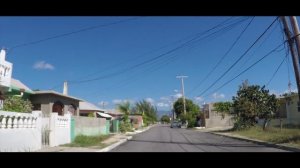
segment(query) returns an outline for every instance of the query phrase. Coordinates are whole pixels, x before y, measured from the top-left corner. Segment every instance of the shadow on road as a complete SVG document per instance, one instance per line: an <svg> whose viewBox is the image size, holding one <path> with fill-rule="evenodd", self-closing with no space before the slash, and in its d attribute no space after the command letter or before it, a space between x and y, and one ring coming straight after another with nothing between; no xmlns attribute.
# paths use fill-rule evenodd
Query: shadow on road
<svg viewBox="0 0 300 168"><path fill-rule="evenodd" d="M157 141L141 140L132 140L132 139L128 141L133 142L142 142L155 143L172 144L178 144L195 145L211 146L228 147L260 147L260 145L250 144L225 144L221 143L223 144L213 143L195 143L179 142L161 141Z"/></svg>

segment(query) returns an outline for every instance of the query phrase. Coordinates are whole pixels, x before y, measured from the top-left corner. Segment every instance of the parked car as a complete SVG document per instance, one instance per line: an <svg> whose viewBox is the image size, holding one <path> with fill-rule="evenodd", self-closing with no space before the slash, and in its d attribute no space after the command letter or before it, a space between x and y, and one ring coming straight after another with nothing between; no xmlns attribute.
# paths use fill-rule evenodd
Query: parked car
<svg viewBox="0 0 300 168"><path fill-rule="evenodd" d="M177 121L173 121L171 124L171 128L181 128L181 124L182 126L181 122Z"/></svg>

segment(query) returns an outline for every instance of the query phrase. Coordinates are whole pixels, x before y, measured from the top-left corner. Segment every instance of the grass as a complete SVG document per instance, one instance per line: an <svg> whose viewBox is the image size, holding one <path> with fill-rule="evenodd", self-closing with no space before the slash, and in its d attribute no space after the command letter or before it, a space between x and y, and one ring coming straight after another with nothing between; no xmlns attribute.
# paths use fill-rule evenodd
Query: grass
<svg viewBox="0 0 300 168"><path fill-rule="evenodd" d="M236 131L230 132L233 134L235 134L248 137L251 138L260 140L274 143L279 144L285 144L290 146L299 147L300 147L300 129L296 127L287 128L285 127L280 130L280 128L276 127L270 127L265 131L263 131L262 127L260 127L256 126L246 130Z"/></svg>
<svg viewBox="0 0 300 168"><path fill-rule="evenodd" d="M106 145L101 142L109 138L112 135L105 135L95 136L91 136L79 135L78 137L77 135L73 143L63 145L63 146L70 147L85 147L102 148L106 146Z"/></svg>

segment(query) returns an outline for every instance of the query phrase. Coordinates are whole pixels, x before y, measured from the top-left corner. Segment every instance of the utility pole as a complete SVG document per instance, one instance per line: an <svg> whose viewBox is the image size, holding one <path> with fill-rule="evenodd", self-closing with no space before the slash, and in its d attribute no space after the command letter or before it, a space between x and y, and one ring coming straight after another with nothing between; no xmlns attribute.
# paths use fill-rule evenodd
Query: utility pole
<svg viewBox="0 0 300 168"><path fill-rule="evenodd" d="M295 38L297 51L298 53L298 58L300 62L300 39L299 35L300 35L299 29L296 17L295 16L291 16L289 17L290 21L293 31L293 38Z"/></svg>
<svg viewBox="0 0 300 168"><path fill-rule="evenodd" d="M184 89L184 83L183 79L188 77L189 76L184 76L180 75L182 76L176 76L176 78L181 78L181 88L182 92L183 102L184 114L186 114L186 106L185 102Z"/></svg>
<svg viewBox="0 0 300 168"><path fill-rule="evenodd" d="M288 42L292 57L294 70L295 74L296 81L297 85L298 93L299 101L300 99L300 93L299 95L300 89L300 82L299 65L299 59L298 59L294 44L294 41L288 26L287 20L286 20L285 16L281 16L280 18L281 18L283 24L286 37ZM298 50L299 51L300 47Z"/></svg>

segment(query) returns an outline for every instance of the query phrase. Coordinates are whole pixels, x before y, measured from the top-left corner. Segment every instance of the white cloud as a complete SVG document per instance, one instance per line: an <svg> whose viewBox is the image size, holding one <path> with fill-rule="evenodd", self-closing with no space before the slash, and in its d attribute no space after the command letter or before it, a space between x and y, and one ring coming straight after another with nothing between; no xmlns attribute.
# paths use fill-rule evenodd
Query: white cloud
<svg viewBox="0 0 300 168"><path fill-rule="evenodd" d="M167 103L160 102L156 104L158 105L156 106L161 107L167 107L171 106Z"/></svg>
<svg viewBox="0 0 300 168"><path fill-rule="evenodd" d="M45 70L54 70L54 66L49 63L47 63L44 61L38 61L40 62L36 62L33 66L34 69Z"/></svg>
<svg viewBox="0 0 300 168"><path fill-rule="evenodd" d="M296 89L291 89L291 92L296 92L297 94L298 90ZM289 93L289 90L286 90L282 93ZM271 91L270 90L270 92L271 92Z"/></svg>
<svg viewBox="0 0 300 168"><path fill-rule="evenodd" d="M178 93L172 96L176 99L183 97L182 96L182 94L180 93Z"/></svg>
<svg viewBox="0 0 300 168"><path fill-rule="evenodd" d="M150 98L146 98L145 101L149 102L150 104L154 104L155 100L154 102L154 99Z"/></svg>
<svg viewBox="0 0 300 168"><path fill-rule="evenodd" d="M223 94L213 93L212 96L214 99L221 99L225 98L225 95Z"/></svg>
<svg viewBox="0 0 300 168"><path fill-rule="evenodd" d="M110 103L106 101L101 101L97 104L100 105L102 108L102 106L106 106Z"/></svg>
<svg viewBox="0 0 300 168"><path fill-rule="evenodd" d="M200 96L198 96L194 98L195 101L200 102L204 100L204 98Z"/></svg>
<svg viewBox="0 0 300 168"><path fill-rule="evenodd" d="M122 99L124 100L120 99L116 99L112 100L113 104L118 104L128 102L131 104L135 103L135 101L131 99Z"/></svg>
<svg viewBox="0 0 300 168"><path fill-rule="evenodd" d="M123 101L120 99L114 99L112 102L115 104L119 104Z"/></svg>
<svg viewBox="0 0 300 168"><path fill-rule="evenodd" d="M168 97L160 97L160 100L165 101L170 101L170 98Z"/></svg>
<svg viewBox="0 0 300 168"><path fill-rule="evenodd" d="M175 90L173 91L177 93L179 91L177 89L173 89Z"/></svg>

